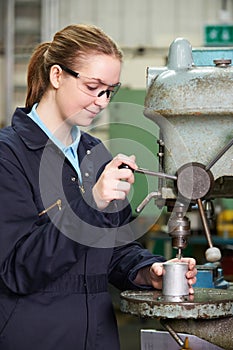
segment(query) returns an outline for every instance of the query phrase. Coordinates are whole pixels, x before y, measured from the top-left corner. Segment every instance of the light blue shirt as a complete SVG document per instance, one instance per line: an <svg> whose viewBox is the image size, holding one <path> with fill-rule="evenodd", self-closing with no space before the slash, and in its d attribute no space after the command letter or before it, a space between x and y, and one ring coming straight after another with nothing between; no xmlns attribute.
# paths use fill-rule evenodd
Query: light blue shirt
<svg viewBox="0 0 233 350"><path fill-rule="evenodd" d="M44 124L41 120L36 110L37 104L38 103L34 104L31 111L28 115L46 134L53 143L62 151L65 156L70 162L76 171L80 182L82 182L82 178L79 163L77 151L80 140L81 133L79 128L77 127L79 126L73 126L71 130L71 134L72 138L73 141L71 145L67 146L66 146L58 139L54 136L51 132Z"/></svg>

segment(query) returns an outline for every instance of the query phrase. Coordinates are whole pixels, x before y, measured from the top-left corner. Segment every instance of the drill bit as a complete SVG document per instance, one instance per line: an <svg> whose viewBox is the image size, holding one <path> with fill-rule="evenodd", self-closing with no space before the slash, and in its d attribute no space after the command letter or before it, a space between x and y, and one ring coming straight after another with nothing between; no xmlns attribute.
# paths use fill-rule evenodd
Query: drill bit
<svg viewBox="0 0 233 350"><path fill-rule="evenodd" d="M176 256L180 261L182 257L182 249L180 246L178 249L178 252Z"/></svg>

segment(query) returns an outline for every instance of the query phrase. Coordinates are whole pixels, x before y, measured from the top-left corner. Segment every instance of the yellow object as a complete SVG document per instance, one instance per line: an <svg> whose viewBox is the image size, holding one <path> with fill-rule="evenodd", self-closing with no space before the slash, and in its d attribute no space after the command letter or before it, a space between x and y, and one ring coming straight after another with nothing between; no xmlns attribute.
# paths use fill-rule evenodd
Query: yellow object
<svg viewBox="0 0 233 350"><path fill-rule="evenodd" d="M229 238L233 237L233 210L227 209L225 210L224 210L218 215L217 220L217 234L225 238Z"/></svg>
<svg viewBox="0 0 233 350"><path fill-rule="evenodd" d="M184 343L184 345L181 350L192 350L189 346L189 342L188 337L186 337Z"/></svg>

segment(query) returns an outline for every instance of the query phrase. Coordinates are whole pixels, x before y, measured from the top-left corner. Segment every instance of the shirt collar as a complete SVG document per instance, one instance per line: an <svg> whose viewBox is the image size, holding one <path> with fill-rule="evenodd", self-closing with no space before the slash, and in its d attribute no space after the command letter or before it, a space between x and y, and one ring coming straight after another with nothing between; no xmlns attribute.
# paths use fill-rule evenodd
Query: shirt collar
<svg viewBox="0 0 233 350"><path fill-rule="evenodd" d="M45 125L40 118L36 110L38 103L34 104L30 112L28 115L45 133L48 137L64 154L66 153L68 149L71 149L73 154L76 154L79 145L81 134L80 130L78 126L73 126L71 130L71 135L73 142L68 146L65 145L57 138L52 133Z"/></svg>

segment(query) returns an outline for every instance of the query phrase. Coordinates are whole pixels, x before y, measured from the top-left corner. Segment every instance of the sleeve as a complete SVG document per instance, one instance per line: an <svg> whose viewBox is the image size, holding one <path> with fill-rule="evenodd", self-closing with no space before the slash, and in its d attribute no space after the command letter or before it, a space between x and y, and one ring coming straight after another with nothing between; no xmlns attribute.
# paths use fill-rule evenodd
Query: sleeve
<svg viewBox="0 0 233 350"><path fill-rule="evenodd" d="M144 267L149 266L156 262L162 262L166 261L163 256L155 255L149 252L149 250L143 248L139 242L133 242L127 245L115 248L111 264L109 279L110 283L120 290L129 290L150 289L153 287L147 286L142 286L137 285L133 282L136 277L138 270Z"/></svg>
<svg viewBox="0 0 233 350"><path fill-rule="evenodd" d="M36 199L35 194L32 190L30 182L20 166L15 162L1 158L0 163L0 191L1 195L0 200L1 206L0 225L1 229L0 234L0 276L5 285L12 291L19 294L27 294L45 287L50 282L55 280L68 270L83 257L89 246L97 244L102 244L101 239L106 235L106 231L112 224L108 217L89 206L81 195L77 199L63 205L61 211L57 208L51 209L52 217L52 221L46 214L44 218L38 219L38 209L35 203ZM90 238L90 228L97 233L93 237L91 242L86 240ZM99 227L102 221L104 228L99 233L92 228ZM81 219L87 215L91 224ZM80 219L75 213L80 213Z"/></svg>

